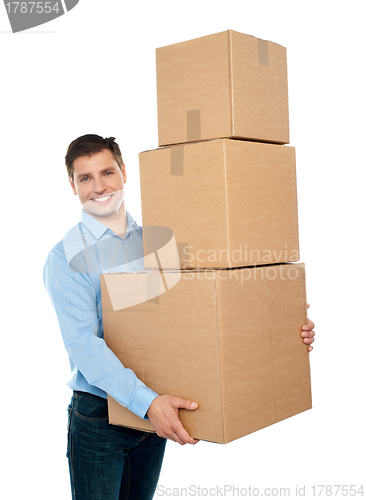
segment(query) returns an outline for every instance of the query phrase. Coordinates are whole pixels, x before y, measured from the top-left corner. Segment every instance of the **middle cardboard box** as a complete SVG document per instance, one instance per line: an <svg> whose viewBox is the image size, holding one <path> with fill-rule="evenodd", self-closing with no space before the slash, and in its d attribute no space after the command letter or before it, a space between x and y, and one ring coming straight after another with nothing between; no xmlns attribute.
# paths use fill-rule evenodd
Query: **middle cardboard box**
<svg viewBox="0 0 366 500"><path fill-rule="evenodd" d="M165 251L163 266L158 264L154 253L145 248L145 258L144 263L146 268L226 268L299 261L299 251L295 151L294 147L230 139L218 139L161 148L139 154L143 226L162 226L173 231L178 249L178 263L175 244L170 254Z"/></svg>

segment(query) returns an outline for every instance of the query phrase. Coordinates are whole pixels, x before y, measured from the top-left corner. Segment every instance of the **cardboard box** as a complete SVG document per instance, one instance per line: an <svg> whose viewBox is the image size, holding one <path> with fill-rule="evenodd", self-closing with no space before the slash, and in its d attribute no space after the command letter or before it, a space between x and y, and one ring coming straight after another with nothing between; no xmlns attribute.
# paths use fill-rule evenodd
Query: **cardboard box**
<svg viewBox="0 0 366 500"><path fill-rule="evenodd" d="M284 144L289 142L288 85L286 48L274 43L230 30L156 49L156 51L159 146L228 137Z"/></svg>
<svg viewBox="0 0 366 500"><path fill-rule="evenodd" d="M299 261L299 249L295 153L294 147L229 139L218 139L210 141L168 147L140 153L140 176L143 226L161 226L173 230L180 257L177 263L176 246L171 253L166 250L159 266L147 240L145 268L225 268L285 262Z"/></svg>
<svg viewBox="0 0 366 500"><path fill-rule="evenodd" d="M134 273L107 274L101 276L104 336L108 345L125 366L134 370L138 377L159 394L169 394L197 401L200 405L197 411L180 410L180 418L187 431L195 438L220 443L226 443L275 423L311 408L311 389L308 351L300 335L302 325L307 322L304 264L287 264L226 270L163 271L153 270ZM145 430L154 430L149 422L138 417L109 397L109 423ZM172 283L172 278L176 285L166 286L165 281Z"/></svg>

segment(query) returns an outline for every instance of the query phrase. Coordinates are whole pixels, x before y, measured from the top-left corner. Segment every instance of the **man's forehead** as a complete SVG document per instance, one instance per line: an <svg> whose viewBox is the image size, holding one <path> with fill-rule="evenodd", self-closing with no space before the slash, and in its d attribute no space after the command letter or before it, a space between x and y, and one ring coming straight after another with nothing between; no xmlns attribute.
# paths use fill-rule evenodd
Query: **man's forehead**
<svg viewBox="0 0 366 500"><path fill-rule="evenodd" d="M98 153L88 156L82 156L75 159L73 163L74 170L74 174L78 175L87 173L96 172L103 172L110 169L118 170L119 168L118 164L110 151L106 150L105 153L111 153L106 155Z"/></svg>

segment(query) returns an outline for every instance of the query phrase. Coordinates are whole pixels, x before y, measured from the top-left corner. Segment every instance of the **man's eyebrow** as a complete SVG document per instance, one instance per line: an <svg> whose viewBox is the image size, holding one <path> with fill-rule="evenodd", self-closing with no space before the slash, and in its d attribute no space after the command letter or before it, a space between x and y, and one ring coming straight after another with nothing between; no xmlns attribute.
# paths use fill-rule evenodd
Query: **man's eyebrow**
<svg viewBox="0 0 366 500"><path fill-rule="evenodd" d="M78 174L76 178L78 179L76 180L79 180L85 177L89 177L90 173L81 173L79 174Z"/></svg>
<svg viewBox="0 0 366 500"><path fill-rule="evenodd" d="M77 180L79 180L85 177L89 177L90 176L90 172L86 172L88 173L81 173L76 176ZM103 173L102 174L112 170L116 171L116 167L112 165L111 166L104 169L99 172L99 173Z"/></svg>

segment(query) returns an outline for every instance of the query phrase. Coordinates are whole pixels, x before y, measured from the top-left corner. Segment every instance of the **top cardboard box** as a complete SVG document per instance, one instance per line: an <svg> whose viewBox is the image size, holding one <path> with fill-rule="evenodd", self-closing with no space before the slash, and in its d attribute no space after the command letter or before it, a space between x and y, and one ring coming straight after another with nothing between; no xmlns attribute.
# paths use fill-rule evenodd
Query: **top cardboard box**
<svg viewBox="0 0 366 500"><path fill-rule="evenodd" d="M156 49L159 146L198 141L219 138L235 138L283 144L289 143L288 97L286 48L277 44L229 30L219 33Z"/></svg>

